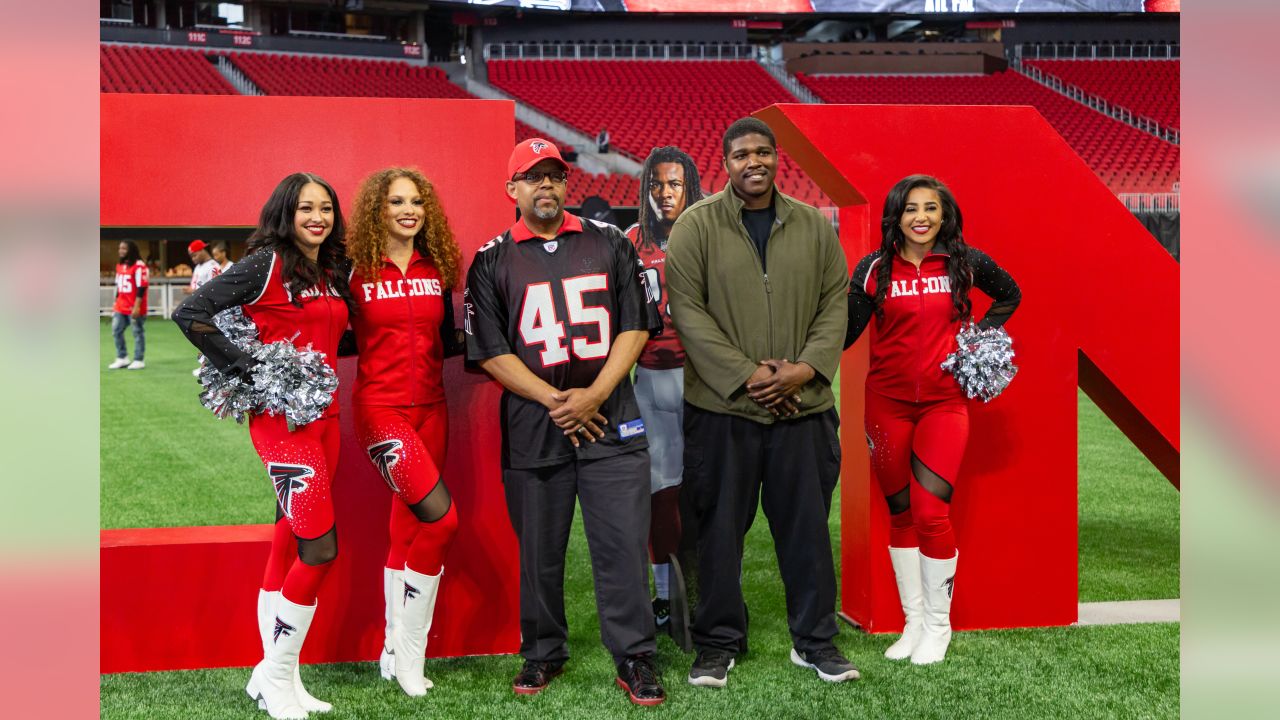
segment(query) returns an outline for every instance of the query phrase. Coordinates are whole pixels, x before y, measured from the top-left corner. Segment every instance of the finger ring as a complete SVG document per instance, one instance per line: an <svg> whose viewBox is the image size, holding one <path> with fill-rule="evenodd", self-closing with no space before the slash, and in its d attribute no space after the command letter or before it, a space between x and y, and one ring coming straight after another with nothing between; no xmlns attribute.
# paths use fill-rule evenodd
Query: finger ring
<svg viewBox="0 0 1280 720"><path fill-rule="evenodd" d="M589 432L585 425L579 425L577 429L578 432L582 432L585 431Z"/></svg>

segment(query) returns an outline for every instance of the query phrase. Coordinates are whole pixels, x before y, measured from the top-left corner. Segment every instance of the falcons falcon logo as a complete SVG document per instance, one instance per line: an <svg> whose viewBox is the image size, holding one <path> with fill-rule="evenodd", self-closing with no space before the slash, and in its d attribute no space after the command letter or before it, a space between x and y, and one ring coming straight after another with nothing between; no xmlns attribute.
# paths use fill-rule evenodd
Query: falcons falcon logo
<svg viewBox="0 0 1280 720"><path fill-rule="evenodd" d="M407 582L404 582L404 592L403 601L406 605L409 600L416 598L420 594L420 590Z"/></svg>
<svg viewBox="0 0 1280 720"><path fill-rule="evenodd" d="M657 270L653 268L646 268L640 274L641 284L649 301L656 304L660 303L662 293Z"/></svg>
<svg viewBox="0 0 1280 720"><path fill-rule="evenodd" d="M305 491L310 484L306 480L314 476L315 471L308 466L288 464L269 463L267 470L273 481L281 510L287 518L292 519L292 499L295 494Z"/></svg>
<svg viewBox="0 0 1280 720"><path fill-rule="evenodd" d="M368 448L368 453L371 460L375 465L392 491L398 493L399 491L391 473L391 468L397 464L400 458L400 452L403 443L397 438L372 445Z"/></svg>
<svg viewBox="0 0 1280 720"><path fill-rule="evenodd" d="M949 599L952 598L954 582L954 574L952 577L948 578L944 581L944 585Z"/></svg>
<svg viewBox="0 0 1280 720"><path fill-rule="evenodd" d="M277 642L281 636L287 637L291 635L296 631L295 627L283 621L277 616L275 622L273 632L273 642Z"/></svg>
<svg viewBox="0 0 1280 720"><path fill-rule="evenodd" d="M530 149L536 154L541 154L543 150L547 147L547 143L539 141L535 141L530 144Z"/></svg>

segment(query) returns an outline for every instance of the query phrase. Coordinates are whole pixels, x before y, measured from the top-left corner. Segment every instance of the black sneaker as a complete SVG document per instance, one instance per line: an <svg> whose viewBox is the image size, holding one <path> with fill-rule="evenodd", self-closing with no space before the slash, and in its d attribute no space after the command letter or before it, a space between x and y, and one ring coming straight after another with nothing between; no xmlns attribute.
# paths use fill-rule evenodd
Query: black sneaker
<svg viewBox="0 0 1280 720"><path fill-rule="evenodd" d="M526 660L522 668L513 681L512 688L515 693L523 695L534 695L545 689L551 680L563 673L564 669L564 662L557 663Z"/></svg>
<svg viewBox="0 0 1280 720"><path fill-rule="evenodd" d="M798 666L814 669L820 679L829 682L840 682L859 679L860 675L858 668L851 662L835 647L831 647L805 652L793 648L790 656L793 663Z"/></svg>
<svg viewBox="0 0 1280 720"><path fill-rule="evenodd" d="M707 687L725 687L727 683L727 672L734 667L735 660L732 652L716 649L704 649L699 651L688 675L688 682L693 685Z"/></svg>
<svg viewBox="0 0 1280 720"><path fill-rule="evenodd" d="M670 618L670 601L666 598L654 597L651 602L657 631L667 633L670 628L669 622Z"/></svg>
<svg viewBox="0 0 1280 720"><path fill-rule="evenodd" d="M618 674L616 684L627 692L631 703L646 706L654 706L664 702L666 696L657 672L653 665L651 654L627 657L617 668Z"/></svg>

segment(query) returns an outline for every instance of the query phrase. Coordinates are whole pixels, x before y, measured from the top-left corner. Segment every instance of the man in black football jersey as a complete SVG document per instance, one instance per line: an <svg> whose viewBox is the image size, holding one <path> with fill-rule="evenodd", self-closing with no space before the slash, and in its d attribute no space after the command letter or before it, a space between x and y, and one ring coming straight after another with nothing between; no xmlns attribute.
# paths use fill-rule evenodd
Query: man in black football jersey
<svg viewBox="0 0 1280 720"><path fill-rule="evenodd" d="M469 271L464 296L468 362L479 366L501 383L502 468L508 511L520 546L522 668L512 684L516 694L536 694L561 672L568 655L563 589L565 554L576 499L581 503L592 563L602 640L615 659L619 684L636 704L657 705L666 698L653 663L656 650L654 621L648 602L646 543L649 523L649 460L644 427L628 374L652 332L661 329L661 319L642 286L640 262L630 241L616 227L564 212L568 169L554 145L537 137L517 144L508 165L506 191L523 215L511 228L479 249Z"/></svg>

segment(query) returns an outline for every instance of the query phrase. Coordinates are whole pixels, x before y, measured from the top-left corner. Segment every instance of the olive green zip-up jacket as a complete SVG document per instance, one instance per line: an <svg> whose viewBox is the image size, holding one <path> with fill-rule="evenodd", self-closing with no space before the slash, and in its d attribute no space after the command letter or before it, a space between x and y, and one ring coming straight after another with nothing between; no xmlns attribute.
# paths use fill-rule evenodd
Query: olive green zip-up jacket
<svg viewBox="0 0 1280 720"><path fill-rule="evenodd" d="M769 424L778 419L747 396L744 384L764 359L781 359L809 364L816 372L814 379L802 387L799 417L825 411L835 405L830 383L839 365L848 317L847 301L848 271L846 259L830 222L815 208L774 190L776 218L768 242L764 264L740 217L744 202L729 187L689 207L678 219L669 235L665 272L671 318L687 354L684 372L686 401L703 410L734 415Z"/></svg>

